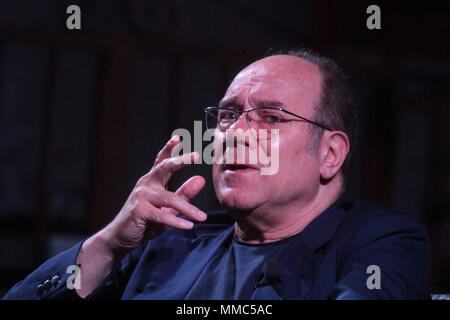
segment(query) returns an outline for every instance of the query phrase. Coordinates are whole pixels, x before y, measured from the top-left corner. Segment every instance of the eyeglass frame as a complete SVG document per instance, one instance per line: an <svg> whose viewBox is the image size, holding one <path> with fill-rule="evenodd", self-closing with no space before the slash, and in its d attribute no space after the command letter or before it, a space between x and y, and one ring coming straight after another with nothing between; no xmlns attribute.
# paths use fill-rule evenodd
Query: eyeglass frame
<svg viewBox="0 0 450 320"><path fill-rule="evenodd" d="M251 108L247 110L241 110L241 111L230 108L224 107L218 107L210 106L203 109L205 113L205 118L206 124L208 123L207 118L208 111L213 110L226 110L231 111L238 115L235 119L234 123L230 125L230 126L237 122L241 115L245 113L246 115L246 120L249 127L250 127L250 125L248 113L254 110L261 109L269 109L281 111L296 117L304 121L317 126L325 130L331 131L335 131L327 126L317 122L313 121L284 109L280 107L259 107ZM294 119L286 120L285 119L286 123L288 121L293 121Z"/></svg>

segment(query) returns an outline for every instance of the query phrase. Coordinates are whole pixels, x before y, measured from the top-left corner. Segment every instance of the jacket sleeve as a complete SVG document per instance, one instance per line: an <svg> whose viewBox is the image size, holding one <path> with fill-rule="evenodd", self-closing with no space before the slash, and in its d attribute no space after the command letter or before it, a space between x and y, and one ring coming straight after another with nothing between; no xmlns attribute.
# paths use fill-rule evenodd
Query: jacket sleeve
<svg viewBox="0 0 450 320"><path fill-rule="evenodd" d="M70 276L74 275L75 271L68 271L69 266L73 266L76 265L76 259L79 251L83 243L83 241L65 251L48 260L40 266L23 280L14 285L6 294L2 299L23 300L21 299L31 300L48 299L55 298L59 296L64 296L68 299L81 299L75 291L75 289L70 289L66 286ZM70 268L76 270L72 267Z"/></svg>
<svg viewBox="0 0 450 320"><path fill-rule="evenodd" d="M84 240L71 248L58 254L45 262L23 280L14 285L5 295L2 299L15 300L78 300L82 299L76 292L74 288L75 281L76 260ZM106 278L86 299L120 299L124 290L129 277L145 246L145 242L114 266L111 273ZM80 275L82 275L82 265L77 265Z"/></svg>
<svg viewBox="0 0 450 320"><path fill-rule="evenodd" d="M348 244L340 264L336 286L332 290L328 298L341 300L346 299L430 299L428 288L428 282L430 259L430 248L428 236L423 227L409 216L398 214L379 216L355 230Z"/></svg>

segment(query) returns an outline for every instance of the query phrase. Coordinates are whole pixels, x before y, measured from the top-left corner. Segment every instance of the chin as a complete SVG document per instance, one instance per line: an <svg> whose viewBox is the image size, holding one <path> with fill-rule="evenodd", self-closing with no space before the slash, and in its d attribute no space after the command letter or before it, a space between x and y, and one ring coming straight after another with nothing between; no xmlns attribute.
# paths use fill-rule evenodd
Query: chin
<svg viewBox="0 0 450 320"><path fill-rule="evenodd" d="M258 201L248 192L246 192L238 188L227 188L224 190L218 190L216 193L220 204L224 207L230 210L239 211L250 211L258 207Z"/></svg>

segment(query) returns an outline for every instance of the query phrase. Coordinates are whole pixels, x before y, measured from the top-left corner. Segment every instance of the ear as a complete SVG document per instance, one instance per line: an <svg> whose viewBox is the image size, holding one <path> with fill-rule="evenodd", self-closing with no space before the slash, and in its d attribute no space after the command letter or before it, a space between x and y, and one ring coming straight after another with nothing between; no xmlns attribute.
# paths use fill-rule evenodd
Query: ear
<svg viewBox="0 0 450 320"><path fill-rule="evenodd" d="M347 155L349 151L350 145L348 137L344 132L338 131L325 131L322 137L320 147L320 172L321 178L328 180L335 176L338 172L342 166Z"/></svg>

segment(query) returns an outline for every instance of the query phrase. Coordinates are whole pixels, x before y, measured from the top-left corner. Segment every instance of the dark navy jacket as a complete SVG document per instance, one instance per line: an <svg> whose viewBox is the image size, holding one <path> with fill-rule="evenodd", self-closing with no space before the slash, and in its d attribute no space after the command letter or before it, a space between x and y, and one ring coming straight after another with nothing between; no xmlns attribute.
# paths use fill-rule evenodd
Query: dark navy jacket
<svg viewBox="0 0 450 320"><path fill-rule="evenodd" d="M427 288L430 258L430 252L427 234L421 225L407 215L397 213L359 201L338 201L315 219L293 240L288 253L282 257L283 273L278 288L282 299L429 299ZM170 229L155 239L144 243L118 263L108 277L88 298L93 299L180 299L199 298L188 295L193 286L211 286L211 281L197 282L204 275L205 266L228 249L234 234L234 222L225 211L209 213L206 223L196 224L193 230L183 231ZM10 299L80 299L75 291L67 288L66 281L71 274L66 272L69 265L74 265L82 242L47 261L26 278L15 285L3 298ZM276 291L270 286L255 287L249 299L280 299ZM368 266L377 266L380 271L380 289L368 286L368 280L375 272ZM45 291L41 286L46 280Z"/></svg>

